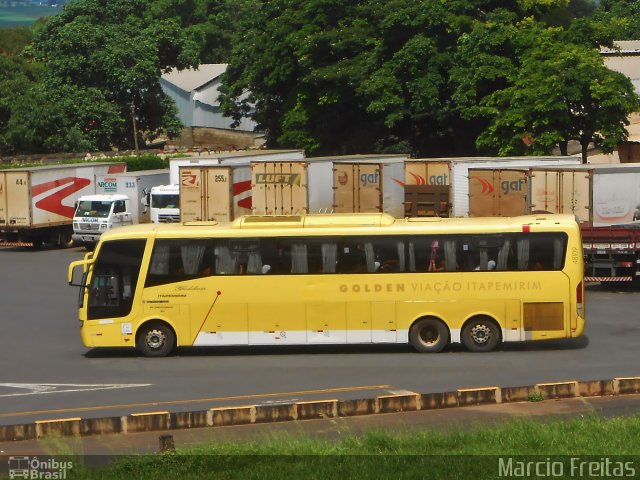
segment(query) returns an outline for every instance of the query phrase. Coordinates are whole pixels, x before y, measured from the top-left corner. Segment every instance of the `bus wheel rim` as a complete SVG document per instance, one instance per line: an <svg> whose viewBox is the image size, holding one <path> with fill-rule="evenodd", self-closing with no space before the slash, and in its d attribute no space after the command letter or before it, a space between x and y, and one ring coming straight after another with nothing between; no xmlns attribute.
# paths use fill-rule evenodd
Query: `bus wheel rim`
<svg viewBox="0 0 640 480"><path fill-rule="evenodd" d="M155 329L148 332L145 339L147 346L152 349L158 349L162 347L166 342L166 337L164 333L159 330Z"/></svg>
<svg viewBox="0 0 640 480"><path fill-rule="evenodd" d="M428 326L420 329L420 338L424 344L429 345L433 345L437 343L440 337L438 329L432 326Z"/></svg>
<svg viewBox="0 0 640 480"><path fill-rule="evenodd" d="M486 344L490 340L491 336L491 329L485 324L479 324L474 326L471 330L470 334L473 341L477 344Z"/></svg>

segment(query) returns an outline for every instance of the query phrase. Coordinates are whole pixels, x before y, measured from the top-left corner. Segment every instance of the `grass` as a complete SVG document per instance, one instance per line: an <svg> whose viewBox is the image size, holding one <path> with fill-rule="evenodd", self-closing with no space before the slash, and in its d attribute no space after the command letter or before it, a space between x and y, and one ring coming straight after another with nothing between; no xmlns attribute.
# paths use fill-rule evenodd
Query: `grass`
<svg viewBox="0 0 640 480"><path fill-rule="evenodd" d="M521 462L542 462L543 468L551 462L561 462L554 467L563 469L565 476L573 476L570 469L582 462L590 462L602 466L606 459L610 459L612 468L619 462L633 462L636 473L640 473L640 415L608 419L594 416L566 421L539 422L531 420L517 420L494 426L479 426L469 429L458 429L445 432L427 431L403 435L394 435L383 432L368 433L363 436L348 435L338 441L275 438L268 442L207 444L178 450L174 453L123 457L108 468L96 469L78 467L69 472L68 478L114 480L138 478L152 479L279 479L348 479L471 478L478 480L499 477L499 468L504 468L511 457L514 466Z"/></svg>

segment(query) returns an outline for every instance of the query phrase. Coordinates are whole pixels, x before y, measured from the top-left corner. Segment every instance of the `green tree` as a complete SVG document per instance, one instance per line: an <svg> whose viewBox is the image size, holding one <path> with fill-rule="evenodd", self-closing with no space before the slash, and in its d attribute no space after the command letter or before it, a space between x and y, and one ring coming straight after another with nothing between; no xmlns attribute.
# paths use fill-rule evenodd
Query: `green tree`
<svg viewBox="0 0 640 480"><path fill-rule="evenodd" d="M32 31L27 27L16 27L14 28L0 28L0 55L14 55L18 54L31 42L32 36Z"/></svg>
<svg viewBox="0 0 640 480"><path fill-rule="evenodd" d="M257 121L259 130L265 131L268 145L303 148L312 153L343 153L371 151L377 126L364 122L367 118L364 104L357 98L356 88L366 77L366 63L362 54L374 40L364 1L346 2L339 0L275 0L260 2L245 27L245 33L235 46L223 82L223 109L236 119L249 114Z"/></svg>
<svg viewBox="0 0 640 480"><path fill-rule="evenodd" d="M22 153L79 152L111 149L112 133L122 129L120 116L116 105L105 100L101 92L94 88L82 88L68 84L52 84L43 81L34 84L22 95L17 97L12 104L12 113L7 123L4 138L13 151ZM78 97L84 100L78 102Z"/></svg>
<svg viewBox="0 0 640 480"><path fill-rule="evenodd" d="M0 55L0 154L13 153L17 152L12 143L7 137L7 128L14 112L20 111L16 104L26 95L28 91L42 79L44 73L44 69L42 65L30 62L21 57L15 56L9 57Z"/></svg>
<svg viewBox="0 0 640 480"><path fill-rule="evenodd" d="M522 0L501 8L504 2L487 0L462 0L450 2L391 0L387 2L324 0L262 0L247 25L245 34L235 46L224 81L223 104L225 111L237 118L250 113L266 133L268 145L304 148L313 153L333 153L401 151L418 155L462 155L476 153L476 137L489 125L490 113L486 106L477 108L478 102L498 89L508 86L510 77L520 64L510 56L520 48L512 39L518 22L529 18L563 23L588 11L588 0ZM596 35L585 26L585 35Z"/></svg>
<svg viewBox="0 0 640 480"><path fill-rule="evenodd" d="M636 40L640 39L640 0L600 0L598 6L593 15L593 19L609 30L615 40Z"/></svg>
<svg viewBox="0 0 640 480"><path fill-rule="evenodd" d="M45 26L37 32L33 47L34 55L46 64L48 85L66 86L65 94L77 109L98 112L111 112L105 105L110 104L117 108L119 122L110 118L104 122L114 129L109 142L118 147L131 147L133 143L132 111L137 118L138 130L144 134L142 140L149 140L164 132L173 136L179 133L180 125L176 117L175 105L162 93L159 81L160 75L173 67L184 68L198 64L199 46L185 34L177 12L190 3L185 1L149 2L145 0L77 0L68 4L61 14L49 18ZM102 132L94 138L92 133L80 128L86 144L104 144ZM59 115L74 112L60 105ZM167 5L174 8L173 15L168 15ZM74 124L74 119L68 119L64 124ZM61 144L68 148L68 144L62 140ZM89 107L86 102L95 102Z"/></svg>
<svg viewBox="0 0 640 480"><path fill-rule="evenodd" d="M587 162L587 148L592 143L606 152L611 152L619 142L626 138L626 128L628 115L640 106L639 99L628 77L606 68L598 51L591 48L556 41L552 35L539 35L537 44L523 53L522 63L507 87L488 95L483 103L492 114L490 126L478 139L478 145L497 148L499 155L519 153L538 154L547 153L558 146L563 154L567 154L567 144L571 139L581 144L583 163Z"/></svg>

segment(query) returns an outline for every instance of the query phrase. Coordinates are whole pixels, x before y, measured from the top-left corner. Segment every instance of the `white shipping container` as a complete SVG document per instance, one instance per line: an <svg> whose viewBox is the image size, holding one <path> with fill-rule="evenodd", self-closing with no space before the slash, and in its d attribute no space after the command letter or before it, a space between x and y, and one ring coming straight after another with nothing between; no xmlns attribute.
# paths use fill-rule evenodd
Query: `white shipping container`
<svg viewBox="0 0 640 480"><path fill-rule="evenodd" d="M451 200L453 205L452 210L452 216L457 217L464 217L469 216L469 168L496 169L503 169L517 167L523 167L528 168L538 166L571 165L578 165L582 163L580 157L560 156L536 157L532 156L530 157L465 157L419 159L415 161L434 162L441 162L446 161L450 162L451 168L451 183L452 189Z"/></svg>
<svg viewBox="0 0 640 480"><path fill-rule="evenodd" d="M306 158L303 150L245 150L247 151L225 152L217 154L209 154L200 156L177 158L171 158L169 165L170 174L169 175L170 184L175 185L179 184L179 171L180 167L194 167L227 164L246 164L250 162L292 161Z"/></svg>
<svg viewBox="0 0 640 480"><path fill-rule="evenodd" d="M407 155L352 155L350 156L322 157L309 159L308 168L308 193L310 213L341 212L386 212L398 218L404 217L404 165Z"/></svg>
<svg viewBox="0 0 640 480"><path fill-rule="evenodd" d="M574 213L582 224L595 227L607 227L613 225L629 224L640 220L640 164L627 163L613 165L599 164L549 169L531 168L531 212Z"/></svg>

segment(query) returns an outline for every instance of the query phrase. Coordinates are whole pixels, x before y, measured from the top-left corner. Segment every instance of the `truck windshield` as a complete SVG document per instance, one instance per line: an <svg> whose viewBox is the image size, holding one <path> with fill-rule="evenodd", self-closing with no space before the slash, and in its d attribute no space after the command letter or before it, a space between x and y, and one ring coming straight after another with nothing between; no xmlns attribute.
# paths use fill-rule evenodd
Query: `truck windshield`
<svg viewBox="0 0 640 480"><path fill-rule="evenodd" d="M75 216L80 217L99 217L104 218L108 217L111 209L112 201L79 201L76 211Z"/></svg>
<svg viewBox="0 0 640 480"><path fill-rule="evenodd" d="M156 208L179 208L179 194L153 194L151 201L151 207Z"/></svg>

